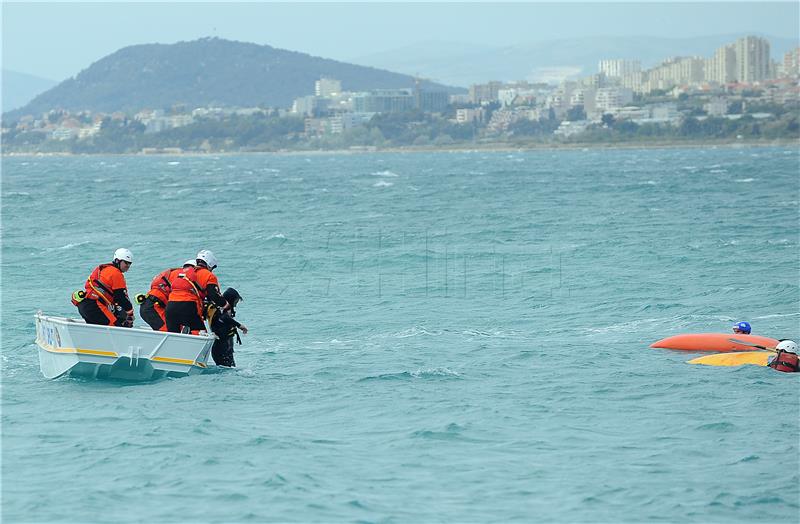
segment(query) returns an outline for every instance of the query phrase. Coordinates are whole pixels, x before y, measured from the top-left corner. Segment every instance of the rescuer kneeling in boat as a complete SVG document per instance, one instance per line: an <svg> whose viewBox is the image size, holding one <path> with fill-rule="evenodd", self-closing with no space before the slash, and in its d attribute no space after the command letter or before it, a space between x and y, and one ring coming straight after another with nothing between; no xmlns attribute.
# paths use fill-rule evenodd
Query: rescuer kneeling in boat
<svg viewBox="0 0 800 524"><path fill-rule="evenodd" d="M222 310L227 310L230 306L220 293L218 279L212 272L217 266L217 260L214 254L208 250L202 250L197 253L195 267L184 268L170 280L171 291L169 295L166 310L166 319L167 331L177 333L181 332L183 328L188 328L194 335L206 329L203 320L203 309L206 298Z"/></svg>
<svg viewBox="0 0 800 524"><path fill-rule="evenodd" d="M171 290L170 280L176 278L178 273L195 265L195 259L185 261L183 268L171 268L163 271L154 277L150 285L150 289L146 295L137 295L137 300L140 304L140 317L154 330L167 331L166 324L166 307Z"/></svg>
<svg viewBox="0 0 800 524"><path fill-rule="evenodd" d="M747 321L743 321L737 323L733 325L733 332L736 334L751 334L751 326Z"/></svg>
<svg viewBox="0 0 800 524"><path fill-rule="evenodd" d="M133 326L134 317L133 306L129 300L126 283L123 273L127 272L132 264L132 252L124 247L115 251L112 263L100 265L92 271L85 284L85 290L73 292L72 303L76 305L82 318L89 324L129 327Z"/></svg>
<svg viewBox="0 0 800 524"><path fill-rule="evenodd" d="M235 367L234 352L234 337L241 346L241 340L237 328L247 335L248 329L244 325L235 320L235 308L242 299L241 295L234 288L227 288L223 294L230 307L227 311L219 311L214 304L209 304L206 311L211 330L218 337L212 347L211 353L214 361L218 366Z"/></svg>
<svg viewBox="0 0 800 524"><path fill-rule="evenodd" d="M800 360L797 354L797 345L794 341L788 340L781 340L776 347L777 354L772 358L768 364L768 366L778 371L785 372L796 372L800 371Z"/></svg>

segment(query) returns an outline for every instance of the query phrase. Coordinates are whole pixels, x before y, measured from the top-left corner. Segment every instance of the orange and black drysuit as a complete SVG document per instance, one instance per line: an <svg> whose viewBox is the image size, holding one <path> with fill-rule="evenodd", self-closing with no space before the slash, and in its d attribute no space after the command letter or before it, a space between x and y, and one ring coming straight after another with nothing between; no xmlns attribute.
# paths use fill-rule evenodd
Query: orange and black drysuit
<svg viewBox="0 0 800 524"><path fill-rule="evenodd" d="M781 350L779 350L777 354L768 365L775 370L783 372L800 372L800 359L797 354L792 353Z"/></svg>
<svg viewBox="0 0 800 524"><path fill-rule="evenodd" d="M166 318L167 332L180 332L183 325L187 326L194 333L206 329L203 320L203 309L206 298L221 308L225 308L228 302L220 295L218 278L206 267L189 267L176 273L175 277L170 279L171 291L169 295L166 310Z"/></svg>
<svg viewBox="0 0 800 524"><path fill-rule="evenodd" d="M133 306L129 300L125 278L117 265L110 263L100 265L92 271L85 284L85 297L78 302L73 297L73 302L78 308L79 313L88 324L106 325L132 327L133 323Z"/></svg>
<svg viewBox="0 0 800 524"><path fill-rule="evenodd" d="M183 268L171 268L163 271L154 277L151 283L150 289L140 307L140 317L154 330L166 331L166 326L165 311L171 289L170 282Z"/></svg>

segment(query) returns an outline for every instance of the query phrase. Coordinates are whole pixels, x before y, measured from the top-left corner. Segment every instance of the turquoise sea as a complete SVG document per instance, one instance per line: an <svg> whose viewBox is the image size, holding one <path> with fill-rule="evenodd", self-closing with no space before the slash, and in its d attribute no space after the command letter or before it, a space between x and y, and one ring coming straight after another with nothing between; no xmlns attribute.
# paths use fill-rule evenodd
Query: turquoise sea
<svg viewBox="0 0 800 524"><path fill-rule="evenodd" d="M758 335L800 339L800 155L796 147L491 152L208 156L6 157L2 159L2 522L747 522L797 522L800 517L800 376L754 366L723 368L688 365L695 353L649 349L651 341L682 332L729 332L734 320L749 320ZM245 298L236 317L251 329L236 352L237 370L138 384L66 378L48 381L40 375L32 316L39 309L53 315L77 316L68 298L94 267L123 245L133 250L135 261L127 276L130 292L144 292L155 273L181 263L202 248L216 251L222 287L235 286Z"/></svg>

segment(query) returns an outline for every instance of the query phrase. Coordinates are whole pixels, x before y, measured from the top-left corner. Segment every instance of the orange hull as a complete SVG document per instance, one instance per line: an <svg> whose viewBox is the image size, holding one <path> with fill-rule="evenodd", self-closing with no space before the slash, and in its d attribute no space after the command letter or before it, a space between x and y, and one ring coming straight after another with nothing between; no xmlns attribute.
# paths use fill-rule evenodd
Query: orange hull
<svg viewBox="0 0 800 524"><path fill-rule="evenodd" d="M665 338L654 343L649 347L656 348L662 348L678 350L695 351L730 352L735 351L753 351L753 347L735 343L728 339L735 339L751 343L773 348L777 345L779 341L772 338L754 335L711 333L703 333L701 334L683 334Z"/></svg>

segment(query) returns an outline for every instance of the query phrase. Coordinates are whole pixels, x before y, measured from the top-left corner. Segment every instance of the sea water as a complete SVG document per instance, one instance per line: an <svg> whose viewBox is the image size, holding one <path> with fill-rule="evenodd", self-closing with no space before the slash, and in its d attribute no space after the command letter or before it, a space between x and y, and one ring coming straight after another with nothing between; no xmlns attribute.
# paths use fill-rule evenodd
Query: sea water
<svg viewBox="0 0 800 524"><path fill-rule="evenodd" d="M758 335L799 339L798 239L799 159L797 147L501 152L3 158L2 165L2 515L4 522L534 522L726 522L747 521L798 522L799 511L799 376L754 366L723 368L688 365L696 353L650 349L652 341L683 332L730 332L733 321L749 320ZM236 348L236 370L137 384L69 378L46 380L39 373L33 314L77 316L69 298L98 263L108 262L117 247L129 247L136 258L126 277L131 293L145 292L153 275L209 248L218 255L220 283L243 294L236 317L250 329Z"/></svg>

